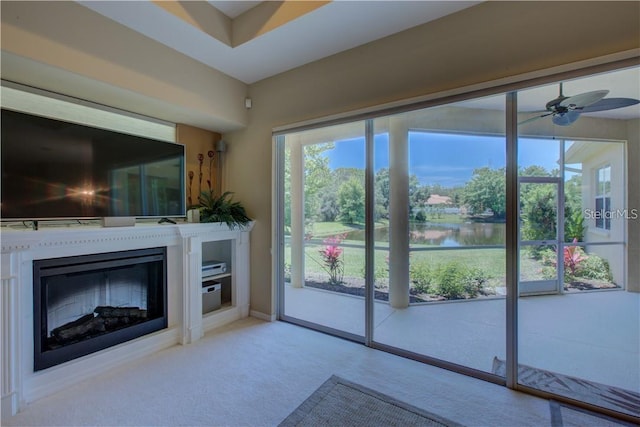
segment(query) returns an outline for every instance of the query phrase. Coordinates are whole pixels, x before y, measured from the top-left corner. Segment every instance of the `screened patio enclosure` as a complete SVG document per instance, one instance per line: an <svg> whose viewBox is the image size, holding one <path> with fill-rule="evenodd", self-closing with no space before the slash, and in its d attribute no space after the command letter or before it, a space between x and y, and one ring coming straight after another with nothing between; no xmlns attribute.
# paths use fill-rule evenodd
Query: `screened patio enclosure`
<svg viewBox="0 0 640 427"><path fill-rule="evenodd" d="M584 114L569 125L555 125L550 117L532 118L545 103L557 96L559 80L540 86L464 100L435 102L371 116L364 119L279 132L274 138L278 155L277 165L278 251L275 261L279 288L279 318L341 336L377 348L529 392L565 399L605 412L638 418L640 393L640 274L631 260L639 246L638 193L629 183L637 182L639 170L628 166L639 156L639 107L631 106L618 116ZM640 73L637 67L563 80L564 93L580 93L616 82L614 96L640 99ZM551 376L568 384L587 382L590 391L555 388L543 379ZM626 396L628 403L610 403L610 391Z"/></svg>

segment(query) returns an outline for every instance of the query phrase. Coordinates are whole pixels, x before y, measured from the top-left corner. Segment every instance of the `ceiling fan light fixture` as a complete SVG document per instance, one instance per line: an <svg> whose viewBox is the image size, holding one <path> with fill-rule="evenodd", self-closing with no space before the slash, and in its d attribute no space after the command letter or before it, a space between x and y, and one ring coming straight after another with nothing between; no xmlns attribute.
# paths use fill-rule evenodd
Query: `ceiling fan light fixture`
<svg viewBox="0 0 640 427"><path fill-rule="evenodd" d="M553 123L560 126L566 126L570 125L576 121L580 117L580 113L576 111L568 111L568 112L561 114L554 115L552 119Z"/></svg>

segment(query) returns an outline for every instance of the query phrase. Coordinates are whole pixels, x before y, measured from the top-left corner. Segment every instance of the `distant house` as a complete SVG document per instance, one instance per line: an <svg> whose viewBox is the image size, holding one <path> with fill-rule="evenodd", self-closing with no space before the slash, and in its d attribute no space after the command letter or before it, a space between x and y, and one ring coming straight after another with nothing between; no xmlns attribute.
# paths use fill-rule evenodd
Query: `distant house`
<svg viewBox="0 0 640 427"><path fill-rule="evenodd" d="M443 196L436 194L432 194L427 200L424 204L428 209L437 208L439 212L449 214L459 214L463 213L461 208L454 205L452 198L448 196Z"/></svg>
<svg viewBox="0 0 640 427"><path fill-rule="evenodd" d="M429 197L425 203L425 205L429 206L448 205L452 205L453 203L451 197L447 196L443 196L435 194L434 194Z"/></svg>

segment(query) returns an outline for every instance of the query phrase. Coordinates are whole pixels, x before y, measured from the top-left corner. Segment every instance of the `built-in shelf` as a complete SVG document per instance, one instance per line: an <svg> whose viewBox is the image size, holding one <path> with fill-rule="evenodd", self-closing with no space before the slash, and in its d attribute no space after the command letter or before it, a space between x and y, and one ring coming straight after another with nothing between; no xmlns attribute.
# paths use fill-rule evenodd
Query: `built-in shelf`
<svg viewBox="0 0 640 427"><path fill-rule="evenodd" d="M202 280L204 282L215 280L219 280L224 278L231 277L231 273L222 273L224 274L220 274L211 276L203 277Z"/></svg>

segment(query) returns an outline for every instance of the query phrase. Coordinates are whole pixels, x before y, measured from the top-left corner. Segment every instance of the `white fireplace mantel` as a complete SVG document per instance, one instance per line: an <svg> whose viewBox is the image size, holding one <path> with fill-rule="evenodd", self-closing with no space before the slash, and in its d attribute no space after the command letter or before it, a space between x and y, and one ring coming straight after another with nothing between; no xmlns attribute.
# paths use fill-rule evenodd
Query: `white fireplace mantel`
<svg viewBox="0 0 640 427"><path fill-rule="evenodd" d="M77 225L73 224L46 226L39 229L1 227L1 279L0 306L2 310L1 345L1 370L2 416L15 414L28 403L119 365L177 344L187 344L198 340L206 331L249 315L249 235L254 223L239 229L231 229L224 224L197 224L187 223L171 224L141 223L134 226L106 228L95 225ZM32 264L34 260L148 248L167 247L167 296L168 328L68 362L37 372L33 368L33 277ZM202 316L201 271L204 249L212 242L224 242L224 247L228 249L231 265L231 305Z"/></svg>

